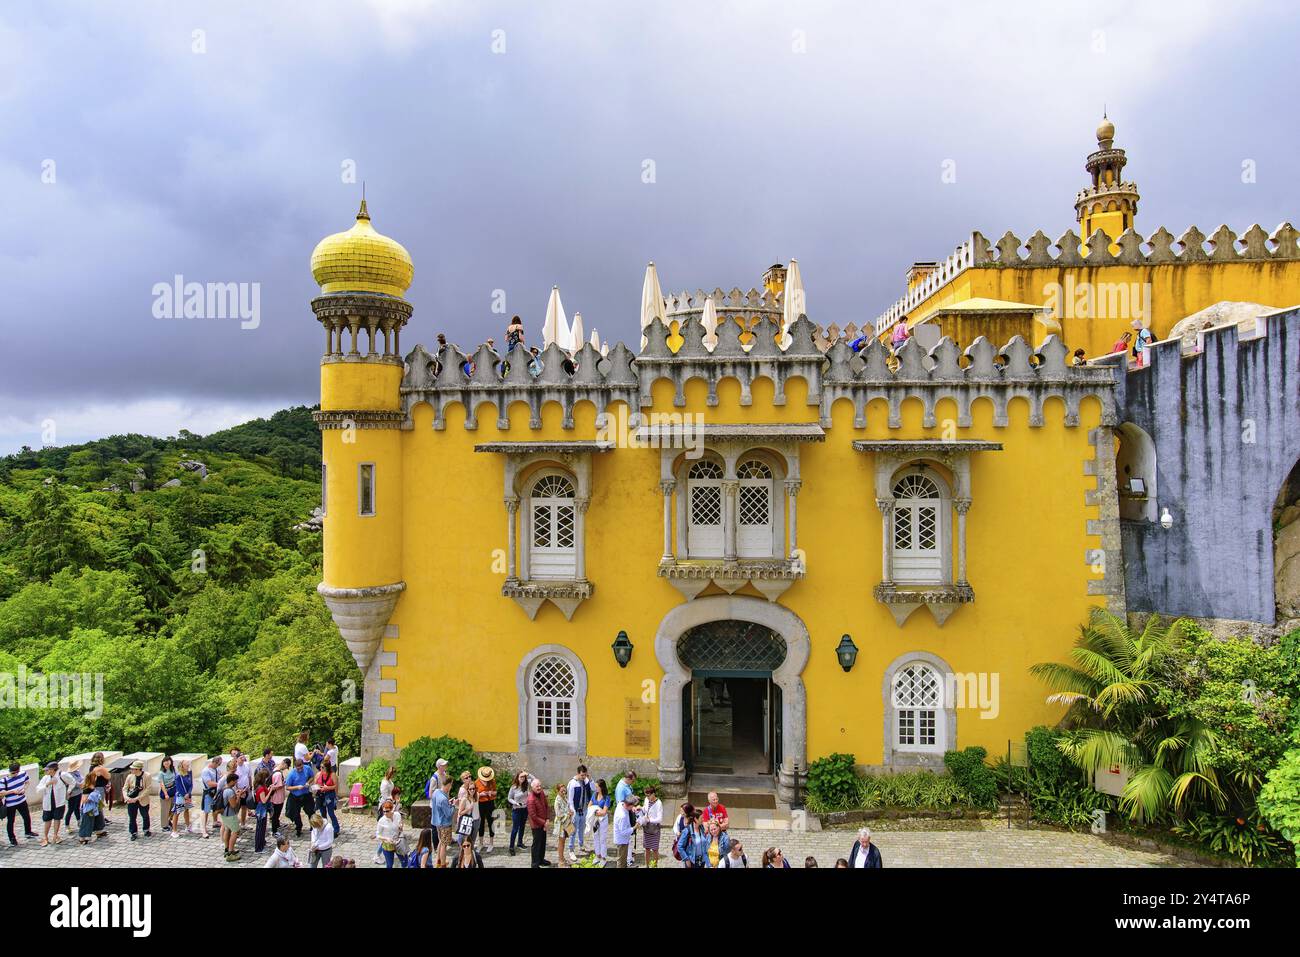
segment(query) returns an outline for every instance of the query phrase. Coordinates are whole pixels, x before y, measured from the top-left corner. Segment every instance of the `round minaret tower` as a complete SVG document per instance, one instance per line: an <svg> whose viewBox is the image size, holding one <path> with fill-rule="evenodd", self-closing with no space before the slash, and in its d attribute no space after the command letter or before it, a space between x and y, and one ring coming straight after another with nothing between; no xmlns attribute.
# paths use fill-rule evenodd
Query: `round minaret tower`
<svg viewBox="0 0 1300 957"><path fill-rule="evenodd" d="M1115 125L1104 115L1096 131L1098 149L1087 157L1085 168L1091 176L1092 184L1078 193L1076 199L1076 217L1081 229L1081 239L1085 242L1099 228L1113 241L1127 229L1134 226L1139 198L1136 184L1122 181L1122 172L1127 161L1125 151L1114 147Z"/></svg>
<svg viewBox="0 0 1300 957"><path fill-rule="evenodd" d="M326 349L321 364L321 410L314 415L322 433L324 520L324 579L318 588L366 680L366 709L375 719L363 721L363 752L368 751L366 738L378 735L380 661L376 659L390 616L405 585L402 572L402 487L400 383L403 375L399 333L413 311L403 297L413 278L413 262L403 246L373 229L364 198L352 228L320 240L311 257L311 271L322 292L310 305L325 331Z"/></svg>

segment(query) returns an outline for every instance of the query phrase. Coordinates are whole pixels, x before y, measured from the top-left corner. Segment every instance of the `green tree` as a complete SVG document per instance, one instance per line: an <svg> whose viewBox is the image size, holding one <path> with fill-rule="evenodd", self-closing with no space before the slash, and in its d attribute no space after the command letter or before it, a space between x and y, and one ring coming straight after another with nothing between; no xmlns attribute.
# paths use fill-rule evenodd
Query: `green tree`
<svg viewBox="0 0 1300 957"><path fill-rule="evenodd" d="M1122 766L1131 774L1120 798L1120 808L1134 820L1151 821L1184 809L1189 797L1222 808L1225 798L1212 760L1217 738L1197 717L1171 715L1167 706L1161 704L1161 691L1168 687L1168 670L1180 622L1168 625L1151 615L1140 632L1133 632L1123 618L1095 607L1070 654L1071 663L1043 663L1029 670L1054 690L1047 701L1071 706L1059 745L1066 757L1091 776L1098 768Z"/></svg>
<svg viewBox="0 0 1300 957"><path fill-rule="evenodd" d="M96 562L97 557L83 526L78 517L72 499L64 487L57 482L39 487L32 495L26 517L24 533L24 568L29 577L36 580L45 580L63 568L76 568Z"/></svg>

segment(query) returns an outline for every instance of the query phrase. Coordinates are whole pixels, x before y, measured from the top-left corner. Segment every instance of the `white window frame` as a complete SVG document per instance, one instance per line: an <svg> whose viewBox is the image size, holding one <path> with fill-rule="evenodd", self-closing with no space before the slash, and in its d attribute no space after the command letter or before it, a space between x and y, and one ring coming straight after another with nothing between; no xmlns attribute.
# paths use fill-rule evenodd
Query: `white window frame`
<svg viewBox="0 0 1300 957"><path fill-rule="evenodd" d="M741 458L737 465L738 484L737 493L736 535L737 553L739 558L778 558L778 547L775 541L776 526L775 511L777 506L776 487L776 472L769 463L759 456L750 454ZM766 522L762 524L746 524L744 520L744 507L743 503L747 488L765 490L767 499ZM759 466L768 473L766 478L746 478L743 473L751 463Z"/></svg>
<svg viewBox="0 0 1300 957"><path fill-rule="evenodd" d="M897 472L891 480L890 491L894 501L892 521L889 526L892 577L894 581L903 584L938 585L951 580L951 501L946 484L936 472L923 466L912 466ZM898 497L898 486L910 478L918 478L930 484L935 490L935 497L920 499ZM926 509L934 512L933 548L925 549L918 546L921 516ZM899 547L899 532L906 532L909 544L905 547Z"/></svg>
<svg viewBox="0 0 1300 957"><path fill-rule="evenodd" d="M545 469L530 478L526 491L526 504L525 541L528 554L528 573L530 579L548 581L574 581L577 577L577 559L581 532L577 502L577 482L575 477L557 469ZM573 544L569 547L557 546L540 546L536 544L537 512L540 508L548 509L548 540L554 541L559 531L559 509L568 508L571 514ZM535 497L534 493L542 482L557 477L567 484L572 494L568 497L558 496Z"/></svg>
<svg viewBox="0 0 1300 957"><path fill-rule="evenodd" d="M917 659L906 662L895 671L893 679L894 737L894 749L901 752L933 754L943 754L946 749L944 713L945 681L944 675L928 662ZM900 704L897 683L908 670L926 672L932 676L935 683L934 695L931 702ZM919 740L927 722L931 740L925 741Z"/></svg>
<svg viewBox="0 0 1300 957"><path fill-rule="evenodd" d="M563 756L567 758L586 753L586 711L585 706L588 683L586 671L581 659L569 648L555 644L544 644L533 649L521 659L516 676L518 711L519 749L521 757L526 754ZM536 697L533 692L533 682L537 667L545 660L552 657L561 659L569 666L573 679L574 693L570 701L570 733L566 735L542 734L537 731L536 718L537 714Z"/></svg>
<svg viewBox="0 0 1300 957"><path fill-rule="evenodd" d="M686 546L687 557L693 559L723 559L726 547L725 528L726 493L724 487L726 464L718 458L710 456L687 464L685 472ZM697 490L716 490L718 507L716 524L700 525L694 521L694 498ZM718 472L717 477L691 478L691 472L704 465L710 466Z"/></svg>
<svg viewBox="0 0 1300 957"><path fill-rule="evenodd" d="M359 517L374 517L377 513L377 468L375 462L362 462L358 464L357 479L357 511ZM365 469L369 469L369 485L370 493L369 510L365 510L365 498L363 494Z"/></svg>
<svg viewBox="0 0 1300 957"><path fill-rule="evenodd" d="M953 698L953 670L941 657L925 651L912 651L898 657L884 671L882 686L884 709L884 741L883 762L885 767L902 769L915 767L942 768L944 752L958 748L957 717ZM913 702L900 696L898 685L908 668L925 668L933 675L937 683L936 693L930 704ZM922 743L909 733L917 728L921 720L927 713L932 717L934 741Z"/></svg>

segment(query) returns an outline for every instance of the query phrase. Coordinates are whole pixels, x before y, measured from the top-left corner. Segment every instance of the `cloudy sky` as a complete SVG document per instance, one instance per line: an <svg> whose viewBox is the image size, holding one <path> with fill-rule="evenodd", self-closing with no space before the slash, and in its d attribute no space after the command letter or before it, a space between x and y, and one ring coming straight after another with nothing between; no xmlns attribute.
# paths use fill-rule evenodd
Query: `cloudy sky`
<svg viewBox="0 0 1300 957"><path fill-rule="evenodd" d="M867 322L897 297L910 262L943 257L971 231L1057 234L1074 226L1072 202L1104 103L1142 194L1138 231L1299 220L1300 128L1289 100L1300 13L1289 3L1148 2L772 3L756 0L321 2L68 3L46 0L0 7L0 277L5 292L0 367L0 451L128 431L209 431L291 404L316 401L322 337L310 311L309 253L322 236L351 226L364 178L375 228L404 242L416 264L406 348L443 330L464 349L501 332L504 318L491 310L496 289L537 338L551 284L559 284L566 309L610 341L634 337L645 262L656 260L666 290L756 285L767 264L799 258L814 322ZM260 321L154 318L154 285L184 281L258 284ZM1243 183L1243 162L1254 161L1255 182Z"/></svg>

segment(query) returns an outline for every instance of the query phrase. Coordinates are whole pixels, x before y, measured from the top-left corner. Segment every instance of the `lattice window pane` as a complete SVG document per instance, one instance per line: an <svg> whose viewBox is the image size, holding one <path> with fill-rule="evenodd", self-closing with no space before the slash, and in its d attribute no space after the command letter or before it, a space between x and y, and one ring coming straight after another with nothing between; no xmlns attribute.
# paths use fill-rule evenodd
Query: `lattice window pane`
<svg viewBox="0 0 1300 957"><path fill-rule="evenodd" d="M763 626L748 622L734 621L720 621L692 628L683 635L678 644L677 653L682 665L689 670L775 671L784 662L787 650L786 642L779 634Z"/></svg>
<svg viewBox="0 0 1300 957"><path fill-rule="evenodd" d="M738 492L739 518L740 525L751 525L764 526L769 524L769 485L741 485Z"/></svg>
<svg viewBox="0 0 1300 957"><path fill-rule="evenodd" d="M707 459L702 459L692 465L688 473L688 479L721 479L723 476L722 468L714 461Z"/></svg>
<svg viewBox="0 0 1300 957"><path fill-rule="evenodd" d="M533 487L532 498L574 498L574 492L572 484L563 476L555 475L545 475Z"/></svg>
<svg viewBox="0 0 1300 957"><path fill-rule="evenodd" d="M894 507L894 548L899 549L908 549L911 545L911 511L906 508Z"/></svg>
<svg viewBox="0 0 1300 957"><path fill-rule="evenodd" d="M557 656L549 656L539 661L533 671L533 694L539 697L572 698L575 693L576 685L573 670L567 661Z"/></svg>
<svg viewBox="0 0 1300 957"><path fill-rule="evenodd" d="M575 540L575 509L568 506L560 506L556 510L555 546L561 548L573 548Z"/></svg>
<svg viewBox="0 0 1300 957"><path fill-rule="evenodd" d="M711 526L721 524L721 489L716 486L692 487L690 496L691 508L691 523L698 526Z"/></svg>
<svg viewBox="0 0 1300 957"><path fill-rule="evenodd" d="M895 676L893 690L895 706L903 708L932 708L941 705L942 697L939 676L931 667L917 663L901 669Z"/></svg>
<svg viewBox="0 0 1300 957"><path fill-rule="evenodd" d="M937 546L937 510L930 506L922 506L917 509L917 548L925 550L934 550Z"/></svg>
<svg viewBox="0 0 1300 957"><path fill-rule="evenodd" d="M535 547L551 547L551 506L534 505L533 514L533 543Z"/></svg>
<svg viewBox="0 0 1300 957"><path fill-rule="evenodd" d="M773 477L770 468L764 463L759 460L753 459L744 462L738 467L737 471L739 479L765 479L769 480Z"/></svg>

